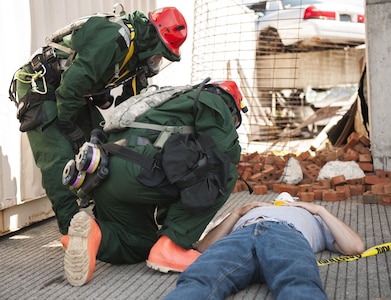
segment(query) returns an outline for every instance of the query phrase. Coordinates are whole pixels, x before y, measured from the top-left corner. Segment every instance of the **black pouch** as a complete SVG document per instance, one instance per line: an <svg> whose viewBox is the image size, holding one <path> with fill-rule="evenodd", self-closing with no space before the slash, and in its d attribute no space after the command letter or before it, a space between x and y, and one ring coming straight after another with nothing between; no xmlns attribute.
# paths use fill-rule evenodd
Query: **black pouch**
<svg viewBox="0 0 391 300"><path fill-rule="evenodd" d="M37 97L33 94L29 94L31 95L27 95L20 100L18 106L17 117L20 122L20 126L19 130L22 132L26 132L34 129L42 123L46 118L46 114L43 105L43 101L37 101L36 99Z"/></svg>
<svg viewBox="0 0 391 300"><path fill-rule="evenodd" d="M211 209L220 193L220 182L215 180L214 176L208 176L203 180L189 187L182 190L180 194L181 196L181 201L185 209L192 214L199 214L207 211Z"/></svg>
<svg viewBox="0 0 391 300"><path fill-rule="evenodd" d="M162 166L169 182L178 187L181 192L181 200L186 210L193 214L197 214L205 212L211 209L215 203L218 196L224 193L227 185L230 161L228 156L214 147L214 140L209 135L205 135L195 138L190 134L173 134L166 142L162 150Z"/></svg>
<svg viewBox="0 0 391 300"><path fill-rule="evenodd" d="M139 175L136 178L139 182L148 187L154 188L154 189L171 197L175 198L179 196L179 189L175 186L169 183L165 174L163 170L160 165L160 161L156 160L157 165L151 169L143 168Z"/></svg>

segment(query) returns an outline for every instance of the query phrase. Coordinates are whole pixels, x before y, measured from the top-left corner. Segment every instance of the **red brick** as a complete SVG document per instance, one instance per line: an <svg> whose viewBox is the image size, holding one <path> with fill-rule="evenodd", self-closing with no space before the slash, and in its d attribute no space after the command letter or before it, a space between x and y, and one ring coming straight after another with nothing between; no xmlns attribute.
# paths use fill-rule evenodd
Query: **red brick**
<svg viewBox="0 0 391 300"><path fill-rule="evenodd" d="M240 173L244 172L249 166L251 168L252 166L253 165L247 162L241 161L237 166L238 172Z"/></svg>
<svg viewBox="0 0 391 300"><path fill-rule="evenodd" d="M382 178L391 179L391 172L389 171L380 170L376 170L375 172L376 176L379 176L377 177Z"/></svg>
<svg viewBox="0 0 391 300"><path fill-rule="evenodd" d="M304 184L312 184L315 180L311 178L307 177L306 177L302 179L299 184L301 185Z"/></svg>
<svg viewBox="0 0 391 300"><path fill-rule="evenodd" d="M354 149L348 149L345 153L343 157L343 161L358 161L359 159L359 154L358 152L353 150Z"/></svg>
<svg viewBox="0 0 391 300"><path fill-rule="evenodd" d="M248 179L252 174L251 169L246 169L242 174L242 179L247 180L248 180Z"/></svg>
<svg viewBox="0 0 391 300"><path fill-rule="evenodd" d="M372 185L371 190L372 193L376 195L379 194L384 194L384 185L385 184L382 183L378 184Z"/></svg>
<svg viewBox="0 0 391 300"><path fill-rule="evenodd" d="M327 190L323 192L323 200L326 201L341 201L346 200L346 197L345 192L341 191Z"/></svg>
<svg viewBox="0 0 391 300"><path fill-rule="evenodd" d="M359 141L359 135L355 132L353 132L350 136L349 135L347 139L347 143L343 148L346 153L348 149L353 149L353 148Z"/></svg>
<svg viewBox="0 0 391 300"><path fill-rule="evenodd" d="M348 188L349 186L351 196L356 196L361 195L365 192L365 188L364 185L348 185Z"/></svg>
<svg viewBox="0 0 391 300"><path fill-rule="evenodd" d="M339 185L341 186L336 186L335 189L337 191L343 191L345 194L346 198L349 198L351 195L350 189L348 185Z"/></svg>
<svg viewBox="0 0 391 300"><path fill-rule="evenodd" d="M315 196L314 192L298 192L297 196L299 197L302 202L313 202L315 198Z"/></svg>
<svg viewBox="0 0 391 300"><path fill-rule="evenodd" d="M321 179L323 180L319 180L320 187L321 185L322 187L330 189L331 187L331 183L330 181L326 179Z"/></svg>
<svg viewBox="0 0 391 300"><path fill-rule="evenodd" d="M331 178L330 182L332 187L334 187L338 185L341 185L346 183L346 179L344 175L337 175L339 176L335 176Z"/></svg>
<svg viewBox="0 0 391 300"><path fill-rule="evenodd" d="M384 193L387 194L391 194L391 183L387 182L388 183L384 183Z"/></svg>
<svg viewBox="0 0 391 300"><path fill-rule="evenodd" d="M314 196L314 200L322 200L323 196L324 189L313 189Z"/></svg>
<svg viewBox="0 0 391 300"><path fill-rule="evenodd" d="M364 146L368 147L370 146L370 142L369 137L368 139L365 135L361 135L359 139L359 140Z"/></svg>
<svg viewBox="0 0 391 300"><path fill-rule="evenodd" d="M302 184L298 185L298 192L312 192L313 188L312 189L312 185L308 184Z"/></svg>
<svg viewBox="0 0 391 300"><path fill-rule="evenodd" d="M255 185L253 188L255 196L256 195L263 195L268 194L268 187L265 185Z"/></svg>
<svg viewBox="0 0 391 300"><path fill-rule="evenodd" d="M371 174L367 174L364 179L364 181L366 184L370 184L372 185L376 184L385 183L388 181L386 178L379 178L378 176Z"/></svg>
<svg viewBox="0 0 391 300"><path fill-rule="evenodd" d="M306 152L302 152L297 158L299 161L303 161L306 160L311 157L311 153L308 151L304 151Z"/></svg>
<svg viewBox="0 0 391 300"><path fill-rule="evenodd" d="M262 173L258 173L254 174L250 176L249 177L248 179L252 181L257 181L261 179L263 175Z"/></svg>
<svg viewBox="0 0 391 300"><path fill-rule="evenodd" d="M281 184L280 183L277 183L273 184L273 186L272 191L276 193L280 193L280 188Z"/></svg>
<svg viewBox="0 0 391 300"><path fill-rule="evenodd" d="M364 184L364 178L354 178L352 179L347 179L346 182L347 184L351 185L362 184L360 185Z"/></svg>
<svg viewBox="0 0 391 300"><path fill-rule="evenodd" d="M295 196L296 196L298 191L298 187L294 185L290 184L281 184L279 189L279 193L286 192L288 192L290 195Z"/></svg>
<svg viewBox="0 0 391 300"><path fill-rule="evenodd" d="M274 172L275 171L275 167L270 165L269 166L265 166L264 171L263 169L262 174L269 174Z"/></svg>
<svg viewBox="0 0 391 300"><path fill-rule="evenodd" d="M234 189L232 193L234 193L242 191L242 182L243 181L239 180L235 183L235 185Z"/></svg>
<svg viewBox="0 0 391 300"><path fill-rule="evenodd" d="M358 164L361 169L365 172L372 172L374 170L373 165L372 163L367 163L359 162Z"/></svg>
<svg viewBox="0 0 391 300"><path fill-rule="evenodd" d="M265 164L274 165L276 161L276 159L275 155L267 155L265 158Z"/></svg>
<svg viewBox="0 0 391 300"><path fill-rule="evenodd" d="M286 165L286 162L284 158L280 156L276 156L275 159L275 165L276 165L278 169L284 169Z"/></svg>
<svg viewBox="0 0 391 300"><path fill-rule="evenodd" d="M260 162L260 157L258 152L255 152L247 155L245 160L249 162Z"/></svg>
<svg viewBox="0 0 391 300"><path fill-rule="evenodd" d="M263 168L263 164L261 163L255 163L252 168L254 174L255 173L260 172Z"/></svg>
<svg viewBox="0 0 391 300"><path fill-rule="evenodd" d="M361 154L369 154L371 153L369 149L360 143L356 145L353 148L353 149Z"/></svg>
<svg viewBox="0 0 391 300"><path fill-rule="evenodd" d="M362 163L368 162L372 162L372 155L370 154L359 154L359 162L364 162Z"/></svg>
<svg viewBox="0 0 391 300"><path fill-rule="evenodd" d="M341 148L332 148L334 149L326 150L322 150L317 152L317 155L322 161L327 162L331 161L336 160L344 155L344 150Z"/></svg>
<svg viewBox="0 0 391 300"><path fill-rule="evenodd" d="M383 197L382 202L382 204L387 205L391 205L391 196L386 196L388 197Z"/></svg>

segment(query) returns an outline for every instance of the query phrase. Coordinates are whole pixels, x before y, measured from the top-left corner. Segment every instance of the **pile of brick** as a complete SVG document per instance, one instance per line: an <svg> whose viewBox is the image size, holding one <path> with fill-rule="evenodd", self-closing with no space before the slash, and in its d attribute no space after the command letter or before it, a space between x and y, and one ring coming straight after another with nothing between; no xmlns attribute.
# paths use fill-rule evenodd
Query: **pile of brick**
<svg viewBox="0 0 391 300"><path fill-rule="evenodd" d="M248 191L248 185L251 187L256 195L268 194L269 190L278 193L287 192L294 196L299 197L301 201L311 202L315 200L332 201L338 201L345 200L353 196L362 196L364 203L375 203L387 205L391 205L391 172L380 170L374 170L370 148L370 140L363 135L353 132L348 138L345 147L333 147L321 150L315 152L315 156L308 151L297 154L278 155L271 153L260 153L256 152L249 154L242 154L240 162L237 167L240 174L233 192ZM329 179L317 179L321 168L328 162L337 160L342 161L355 161L366 176L361 178L346 179L344 174L336 176ZM303 174L303 179L297 184L289 184L279 182L290 156L298 160Z"/></svg>

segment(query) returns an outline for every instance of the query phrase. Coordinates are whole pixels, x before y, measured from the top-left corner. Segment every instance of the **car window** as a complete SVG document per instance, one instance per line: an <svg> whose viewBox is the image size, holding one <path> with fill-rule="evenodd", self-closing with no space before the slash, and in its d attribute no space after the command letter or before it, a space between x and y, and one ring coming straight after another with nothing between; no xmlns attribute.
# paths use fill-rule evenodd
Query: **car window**
<svg viewBox="0 0 391 300"><path fill-rule="evenodd" d="M283 7L286 8L303 5L307 5L325 2L329 2L331 1L323 0L282 0ZM362 7L364 7L364 0L334 0L334 2L342 3L346 4L355 5Z"/></svg>
<svg viewBox="0 0 391 300"><path fill-rule="evenodd" d="M282 3L284 8L288 8L297 6L313 4L319 3L325 1L307 0L282 0Z"/></svg>
<svg viewBox="0 0 391 300"><path fill-rule="evenodd" d="M268 2L265 0L261 1L253 0L242 0L242 4L247 6L249 8L253 10L258 13L262 13L264 12L266 8L266 4Z"/></svg>

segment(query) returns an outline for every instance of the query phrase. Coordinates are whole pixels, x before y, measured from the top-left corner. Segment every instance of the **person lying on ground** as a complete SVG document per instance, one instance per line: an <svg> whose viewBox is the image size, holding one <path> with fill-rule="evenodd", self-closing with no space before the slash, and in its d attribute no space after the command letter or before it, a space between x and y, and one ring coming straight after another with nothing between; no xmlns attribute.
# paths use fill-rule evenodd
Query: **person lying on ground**
<svg viewBox="0 0 391 300"><path fill-rule="evenodd" d="M356 255L364 252L364 244L361 238L353 229L330 213L325 207L313 203L301 202L293 202L278 206L261 202L254 202L235 209L218 225L209 232L197 245L198 251L203 252L194 263L189 266L178 278L176 288L166 296L164 300L181 299L222 299L241 290L254 283L266 283L275 299L327 299L320 276L315 254L325 249L347 255Z"/></svg>

